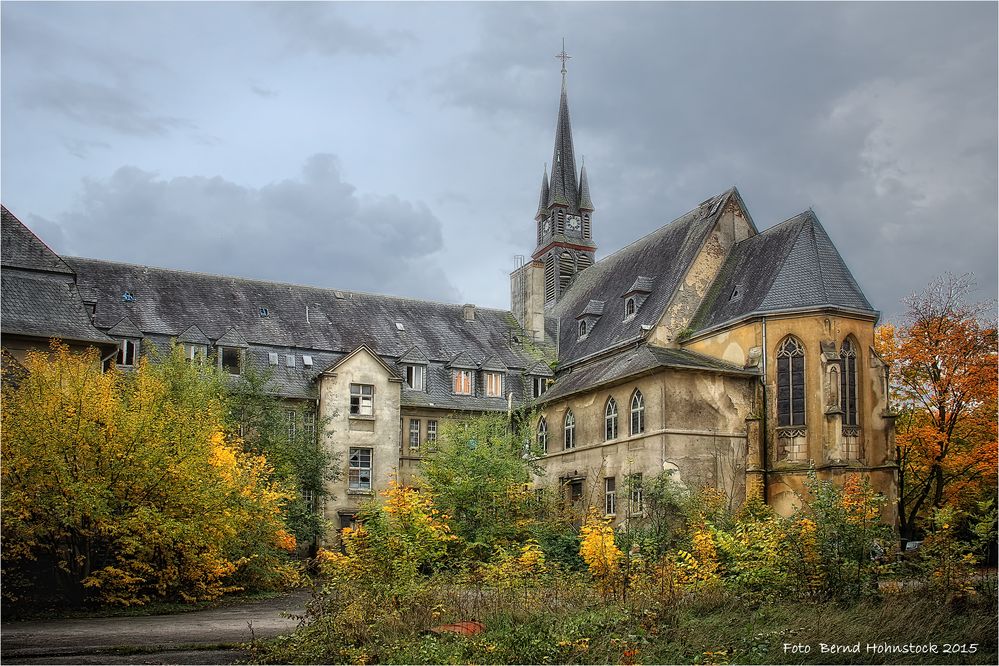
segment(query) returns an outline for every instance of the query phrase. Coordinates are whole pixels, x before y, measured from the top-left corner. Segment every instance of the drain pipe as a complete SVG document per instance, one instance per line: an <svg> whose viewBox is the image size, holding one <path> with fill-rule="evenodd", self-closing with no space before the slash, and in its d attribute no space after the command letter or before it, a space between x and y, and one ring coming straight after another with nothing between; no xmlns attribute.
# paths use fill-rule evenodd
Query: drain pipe
<svg viewBox="0 0 999 666"><path fill-rule="evenodd" d="M763 371L762 378L762 416L761 420L762 436L762 448L761 452L763 501L768 504L769 466L769 459L768 394L767 387L768 369L767 320L765 315L762 319L762 367Z"/></svg>

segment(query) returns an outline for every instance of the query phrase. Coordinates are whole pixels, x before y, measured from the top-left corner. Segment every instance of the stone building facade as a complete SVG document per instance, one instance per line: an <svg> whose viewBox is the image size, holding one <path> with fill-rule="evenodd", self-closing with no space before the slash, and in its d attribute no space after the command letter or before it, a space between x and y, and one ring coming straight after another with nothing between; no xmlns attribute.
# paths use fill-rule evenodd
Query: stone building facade
<svg viewBox="0 0 999 666"><path fill-rule="evenodd" d="M621 520L641 510L641 480L665 472L689 488L709 484L725 493L734 507L757 492L784 514L795 509L810 467L826 479L859 472L893 500L896 486L892 415L887 411L885 367L872 348L878 317L811 210L760 232L735 187L714 197L617 252L595 261L599 227L585 169L576 170L564 68L551 172L545 171L532 233L525 233L525 245L536 245L530 260L511 273L511 309L506 311L189 272L57 255L3 208L3 346L15 357L53 337L101 348L103 359L129 368L140 355L178 344L237 376L251 367L270 373L269 390L286 401L288 429L303 428L340 457L344 469L322 511L336 526L349 524L360 505L396 478L403 484L417 483L420 461L444 421L485 412L504 412L527 406L537 410L536 435L546 449L537 485L557 484L569 502L594 505Z"/></svg>

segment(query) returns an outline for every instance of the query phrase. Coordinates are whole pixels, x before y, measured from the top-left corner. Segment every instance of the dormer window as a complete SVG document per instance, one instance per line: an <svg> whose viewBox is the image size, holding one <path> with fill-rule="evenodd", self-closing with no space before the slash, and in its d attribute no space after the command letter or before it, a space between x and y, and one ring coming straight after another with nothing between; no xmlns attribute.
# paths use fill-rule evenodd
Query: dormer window
<svg viewBox="0 0 999 666"><path fill-rule="evenodd" d="M405 367L406 379L406 383L410 389L421 391L425 390L426 382L426 366L422 365L408 365Z"/></svg>
<svg viewBox="0 0 999 666"><path fill-rule="evenodd" d="M578 337L580 340L586 338L588 331L587 323L585 320L578 323Z"/></svg>
<svg viewBox="0 0 999 666"><path fill-rule="evenodd" d="M456 369L453 372L453 392L458 395L472 395L472 370Z"/></svg>
<svg viewBox="0 0 999 666"><path fill-rule="evenodd" d="M186 362L190 363L196 361L202 361L207 355L207 345L188 343L184 343L184 357Z"/></svg>
<svg viewBox="0 0 999 666"><path fill-rule="evenodd" d="M233 347L221 347L218 352L218 358L219 368L235 376L241 375L242 365L242 349Z"/></svg>
<svg viewBox="0 0 999 666"><path fill-rule="evenodd" d="M540 376L534 376L532 379L532 397L536 399L541 397L547 389L548 382L546 377Z"/></svg>
<svg viewBox="0 0 999 666"><path fill-rule="evenodd" d="M634 316L636 311L636 303L634 297L630 297L626 300L625 309L625 317L630 318Z"/></svg>
<svg viewBox="0 0 999 666"><path fill-rule="evenodd" d="M503 397L503 374L498 372L486 372L485 375L486 397Z"/></svg>

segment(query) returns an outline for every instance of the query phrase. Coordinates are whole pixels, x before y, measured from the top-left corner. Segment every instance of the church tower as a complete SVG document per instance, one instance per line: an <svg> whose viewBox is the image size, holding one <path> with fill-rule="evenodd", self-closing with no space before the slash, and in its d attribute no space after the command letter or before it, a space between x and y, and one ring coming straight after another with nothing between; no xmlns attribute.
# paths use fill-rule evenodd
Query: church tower
<svg viewBox="0 0 999 666"><path fill-rule="evenodd" d="M562 83L550 177L546 166L543 176L536 216L536 246L530 262L518 267L511 276L511 310L522 327L536 339L544 338L544 311L554 305L564 294L576 274L593 264L596 247L592 239L592 214L594 209L590 196L585 164L577 175L567 97L567 72L565 63L568 58L563 44L562 52L556 56L562 60Z"/></svg>
<svg viewBox="0 0 999 666"><path fill-rule="evenodd" d="M550 180L546 169L542 182L539 203L535 219L537 227L537 245L532 255L533 261L542 263L544 268L544 302L546 307L552 305L560 299L577 273L593 264L596 247L592 239L592 214L594 209L590 197L585 165L577 176L567 96L567 72L564 61L569 58L564 49L558 56L562 61L562 81Z"/></svg>

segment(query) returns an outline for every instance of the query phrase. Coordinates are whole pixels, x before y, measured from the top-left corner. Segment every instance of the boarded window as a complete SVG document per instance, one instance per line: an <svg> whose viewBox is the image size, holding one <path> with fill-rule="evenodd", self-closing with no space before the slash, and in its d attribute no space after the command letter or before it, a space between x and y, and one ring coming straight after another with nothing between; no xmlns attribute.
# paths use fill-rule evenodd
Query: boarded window
<svg viewBox="0 0 999 666"><path fill-rule="evenodd" d="M778 426L798 426L805 425L804 351L803 346L796 338L790 337L782 342L777 351L777 400Z"/></svg>

